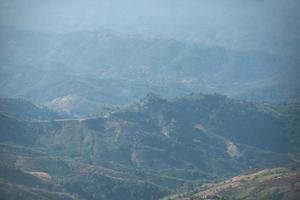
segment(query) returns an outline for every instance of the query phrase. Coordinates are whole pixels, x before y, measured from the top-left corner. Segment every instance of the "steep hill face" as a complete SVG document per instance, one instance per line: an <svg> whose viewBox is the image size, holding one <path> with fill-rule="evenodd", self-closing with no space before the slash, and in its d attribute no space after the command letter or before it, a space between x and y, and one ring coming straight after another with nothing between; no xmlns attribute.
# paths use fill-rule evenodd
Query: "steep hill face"
<svg viewBox="0 0 300 200"><path fill-rule="evenodd" d="M177 130L181 133L185 133L185 129L191 132L192 128L209 133L213 133L239 143L251 145L268 150L280 152L288 150L290 146L287 135L284 132L286 127L282 120L281 114L265 106L246 102L233 100L220 95L196 95L192 94L181 98L170 101L164 101L155 96L150 94L144 99L133 106L139 111L146 113L155 118L160 117L156 123L166 125L170 125L174 120L178 122L177 127L184 130ZM186 139L186 135L181 135L182 139Z"/></svg>
<svg viewBox="0 0 300 200"><path fill-rule="evenodd" d="M300 62L298 58L275 55L265 52L232 50L214 46L207 46L199 44L183 42L171 39L161 39L138 37L103 30L95 31L77 31L58 34L53 34L7 27L3 27L0 41L1 45L0 86L1 96L28 99L37 103L47 105L52 108L80 115L89 113L99 106L115 104L125 104L143 96L149 91L151 91L171 97L186 94L192 91L209 93L216 92L243 99L260 100L278 100L297 101L299 97L299 80L295 75L300 73L298 66Z"/></svg>
<svg viewBox="0 0 300 200"><path fill-rule="evenodd" d="M254 168L262 168L283 165L297 161L297 157L293 155L299 147L298 143L291 142L290 136L298 131L293 124L287 123L289 117L282 111L286 106L276 107L268 105L249 103L235 100L219 95L192 94L181 98L169 100L163 99L154 94L149 94L144 98L125 109L105 109L97 118L83 119L34 120L28 121L18 120L10 116L2 115L1 124L1 151L2 161L11 168L16 168L24 172L28 172L30 176L38 176L50 184L50 189L45 186L40 186L49 192L63 192L72 193L74 198L93 199L157 199L185 185L216 180L238 174ZM24 183L12 183L20 186ZM2 177L7 182L12 182L6 178ZM288 132L291 128L295 132Z"/></svg>

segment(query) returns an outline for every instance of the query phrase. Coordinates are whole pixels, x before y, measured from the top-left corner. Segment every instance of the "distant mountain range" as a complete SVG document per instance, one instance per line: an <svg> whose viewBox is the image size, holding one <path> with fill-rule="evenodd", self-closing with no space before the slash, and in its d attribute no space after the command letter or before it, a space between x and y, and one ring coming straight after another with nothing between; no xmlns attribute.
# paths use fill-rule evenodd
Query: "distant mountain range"
<svg viewBox="0 0 300 200"><path fill-rule="evenodd" d="M275 101L285 101L294 102L299 100L299 80L297 76L299 72L299 59L291 56L272 54L264 52L231 50L220 47L186 43L175 40L145 38L115 33L111 31L92 31L70 32L59 34L53 34L7 27L2 27L0 38L1 47L0 64L1 75L0 80L0 93L2 97L23 98L59 111L67 112L77 115L86 115L98 108L111 105L123 105L143 96L150 91L170 97L187 94L191 92L220 93L236 98L260 101L268 100Z"/></svg>
<svg viewBox="0 0 300 200"><path fill-rule="evenodd" d="M21 100L11 100L9 105L1 106L0 141L1 168L0 195L4 198L18 199L19 194L25 199L157 199L195 185L219 180L250 171L260 169L284 166L298 165L299 159L297 155L300 146L299 127L295 122L299 121L299 104L251 103L233 99L220 95L192 94L180 98L170 99L164 99L155 94L151 93L126 108L107 108L98 113L96 118L83 119L65 118L55 119L52 112L48 112ZM21 117L25 107L27 113L34 113L30 119Z"/></svg>

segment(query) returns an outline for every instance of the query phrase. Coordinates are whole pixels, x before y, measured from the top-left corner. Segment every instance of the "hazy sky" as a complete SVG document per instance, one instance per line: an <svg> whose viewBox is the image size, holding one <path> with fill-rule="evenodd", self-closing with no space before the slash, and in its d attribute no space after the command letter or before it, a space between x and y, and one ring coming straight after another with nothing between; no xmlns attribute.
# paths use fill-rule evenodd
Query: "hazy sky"
<svg viewBox="0 0 300 200"><path fill-rule="evenodd" d="M229 48L254 49L270 49L283 52L290 51L296 51L299 46L300 25L299 6L298 0L183 0L106 0L94 1L46 0L42 1L38 0L5 0L1 2L1 24L5 25L56 33L71 31L93 31L101 29L110 29L118 32L132 34L139 34L143 36L175 38L181 40L217 45L225 46Z"/></svg>

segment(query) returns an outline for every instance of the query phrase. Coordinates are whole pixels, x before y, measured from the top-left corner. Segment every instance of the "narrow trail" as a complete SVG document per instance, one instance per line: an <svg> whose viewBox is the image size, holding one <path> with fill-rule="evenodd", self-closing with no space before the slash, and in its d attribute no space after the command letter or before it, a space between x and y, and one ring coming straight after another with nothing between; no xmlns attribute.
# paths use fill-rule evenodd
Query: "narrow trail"
<svg viewBox="0 0 300 200"><path fill-rule="evenodd" d="M96 119L94 118L63 118L65 119L61 119L45 120L33 120L33 122L45 123L56 122L81 122L92 119Z"/></svg>

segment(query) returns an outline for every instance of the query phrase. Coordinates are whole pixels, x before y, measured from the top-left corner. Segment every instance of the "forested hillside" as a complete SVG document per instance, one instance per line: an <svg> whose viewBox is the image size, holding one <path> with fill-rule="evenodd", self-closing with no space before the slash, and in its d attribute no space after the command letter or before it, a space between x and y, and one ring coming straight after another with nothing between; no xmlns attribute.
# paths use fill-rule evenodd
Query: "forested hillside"
<svg viewBox="0 0 300 200"><path fill-rule="evenodd" d="M17 118L13 116L1 114L1 135L2 177L3 187L9 184L12 189L30 199L29 194L40 195L51 195L55 199L59 195L66 195L70 198L81 199L153 199L159 198L188 186L227 178L250 170L289 165L298 162L297 154L300 145L292 139L298 130L290 116L285 114L287 109L294 105L257 104L231 99L221 95L194 94L174 99L164 99L155 94L151 93L126 108L117 108L105 109L94 118L88 119L68 119L30 120ZM15 192L9 193L5 190L1 195L12 196ZM13 171L17 171L12 176L7 175ZM29 187L28 183L23 181L29 181L33 186Z"/></svg>

